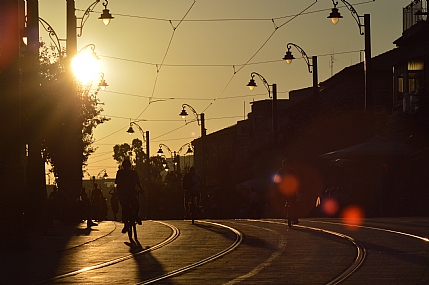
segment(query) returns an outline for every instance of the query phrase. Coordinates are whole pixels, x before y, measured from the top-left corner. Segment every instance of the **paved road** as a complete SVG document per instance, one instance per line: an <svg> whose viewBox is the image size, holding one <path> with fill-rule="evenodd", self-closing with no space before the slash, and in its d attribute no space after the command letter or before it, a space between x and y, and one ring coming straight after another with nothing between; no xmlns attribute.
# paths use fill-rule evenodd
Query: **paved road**
<svg viewBox="0 0 429 285"><path fill-rule="evenodd" d="M130 240L127 234L121 234L122 224L108 221L88 230L83 223L79 227L57 226L44 233L34 233L27 236L32 246L32 251L18 251L2 252L2 267L1 284L205 284L412 284L429 284L429 218L396 218L392 219L369 219L360 227L348 228L335 219L302 219L300 224L289 230L282 220L211 220L197 221L194 226L188 221L173 220L163 221L144 221L142 226L138 226L138 240Z"/></svg>

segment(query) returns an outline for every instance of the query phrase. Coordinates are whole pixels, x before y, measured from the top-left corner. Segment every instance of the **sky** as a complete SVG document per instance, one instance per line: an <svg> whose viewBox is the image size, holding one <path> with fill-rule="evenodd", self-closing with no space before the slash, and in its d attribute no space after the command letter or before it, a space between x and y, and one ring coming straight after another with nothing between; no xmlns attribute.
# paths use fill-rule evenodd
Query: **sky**
<svg viewBox="0 0 429 285"><path fill-rule="evenodd" d="M111 120L95 128L94 134L96 151L89 159L85 171L93 177L105 170L110 177L114 177L117 169L117 163L112 157L114 144L131 143L134 138L142 139L141 132L134 126L135 133L131 136L126 132L131 121L136 121L142 130L150 133L150 156L156 155L161 143L176 152L184 145L201 135L200 129L191 110L186 108L189 115L186 123L179 115L183 104L188 104L199 114L204 113L207 134L215 132L246 118L251 109L251 101L269 100L267 89L259 78L254 78L258 86L251 92L246 86L253 71L261 74L269 84L277 84L278 99L288 99L289 91L312 86L312 78L306 63L297 49L290 49L296 59L289 65L282 60L288 43L294 43L303 49L308 57L318 56L318 81L324 81L348 66L356 64L363 60L364 36L360 35L358 25L349 10L339 1L338 8L343 17L336 26L327 18L334 4L329 0L127 0L110 0L107 7L114 18L107 27L98 19L103 8L101 1L87 20L78 39L78 50L89 44L94 44L108 88L97 95L104 104L102 114ZM402 9L412 0L348 0L360 16L371 14L371 44L373 57L394 48L393 41L402 35ZM60 39L66 39L66 0L39 0L39 15L53 27ZM80 18L93 1L76 0L76 16ZM40 35L45 43L51 40L41 26ZM94 81L94 87L100 81L97 77ZM168 158L168 151L163 149Z"/></svg>

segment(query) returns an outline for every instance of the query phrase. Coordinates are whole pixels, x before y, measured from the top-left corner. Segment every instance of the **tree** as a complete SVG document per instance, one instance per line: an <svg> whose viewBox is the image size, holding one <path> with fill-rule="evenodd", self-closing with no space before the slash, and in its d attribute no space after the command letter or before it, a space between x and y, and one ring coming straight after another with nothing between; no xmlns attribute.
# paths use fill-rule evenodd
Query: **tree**
<svg viewBox="0 0 429 285"><path fill-rule="evenodd" d="M49 47L43 42L41 42L40 55L40 80L42 108L38 113L38 118L44 127L41 131L43 134L44 157L52 167L51 171L59 178L62 172L61 169L66 169L67 161L62 154L64 151L64 146L68 137L65 135L69 127L71 112L70 114L71 102L76 98L68 98L68 93L65 89L67 79L64 66L64 51L60 54L53 45ZM98 98L98 88L94 93L90 93L88 86L81 95L81 103L80 114L78 119L81 124L82 138L82 167L86 166L88 158L97 149L92 145L94 141L93 132L98 125L110 120L100 114L103 112L102 104Z"/></svg>

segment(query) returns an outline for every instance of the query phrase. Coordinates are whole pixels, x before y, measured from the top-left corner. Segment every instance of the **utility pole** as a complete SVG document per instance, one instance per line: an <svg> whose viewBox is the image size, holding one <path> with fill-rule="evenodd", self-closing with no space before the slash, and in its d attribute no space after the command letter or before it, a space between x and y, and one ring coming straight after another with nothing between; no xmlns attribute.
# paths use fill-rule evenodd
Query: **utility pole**
<svg viewBox="0 0 429 285"><path fill-rule="evenodd" d="M43 220L43 211L45 207L47 195L46 188L45 163L42 154L42 145L44 130L42 114L38 113L38 110L42 109L44 104L40 90L39 73L39 50L40 46L39 39L39 23L38 0L27 0L27 46L23 63L23 81L22 94L23 98L22 103L24 135L24 139L28 150L26 174L27 181L26 188L27 199L32 202L28 204L27 217L33 222Z"/></svg>

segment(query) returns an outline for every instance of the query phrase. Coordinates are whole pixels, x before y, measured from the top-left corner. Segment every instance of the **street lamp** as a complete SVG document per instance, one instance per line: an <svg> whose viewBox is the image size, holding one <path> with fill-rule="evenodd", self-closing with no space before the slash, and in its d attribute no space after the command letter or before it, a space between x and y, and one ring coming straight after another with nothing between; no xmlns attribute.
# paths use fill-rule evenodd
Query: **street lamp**
<svg viewBox="0 0 429 285"><path fill-rule="evenodd" d="M318 73L317 56L312 56L311 62L310 64L310 59L302 48L297 45L293 43L289 43L285 46L287 47L287 51L284 57L282 58L287 62L285 63L291 64L292 62L295 58L290 50L292 46L294 47L300 52L307 64L309 73L313 73L313 100L317 100L319 92L318 83Z"/></svg>
<svg viewBox="0 0 429 285"><path fill-rule="evenodd" d="M108 25L113 18L114 18L110 13L109 9L107 9L108 1L107 0L101 4L104 6L104 7L103 11L101 15L98 19L101 19L105 25Z"/></svg>
<svg viewBox="0 0 429 285"><path fill-rule="evenodd" d="M97 178L103 178L103 179L108 177L108 175L106 169L103 169L97 174ZM101 177L101 175L104 171L104 173Z"/></svg>
<svg viewBox="0 0 429 285"><path fill-rule="evenodd" d="M178 168L179 172L181 171L180 166L180 153L185 149L183 148L187 146L188 147L185 154L184 153L185 158L187 154L191 154L193 153L193 149L191 144L189 143L185 143L187 144L182 145L179 149L177 153L178 153L179 157L179 163ZM190 157L189 159L189 168L190 166ZM186 169L186 164L185 167Z"/></svg>
<svg viewBox="0 0 429 285"><path fill-rule="evenodd" d="M106 81L104 79L104 73L101 72L100 75L101 75L101 79L99 85L98 83L99 88L103 91L105 91L108 85Z"/></svg>
<svg viewBox="0 0 429 285"><path fill-rule="evenodd" d="M130 121L130 123L129 127L127 131L130 135L134 133L133 125L137 127L141 133L142 134L143 142L146 142L146 168L147 174L146 172L147 178L147 183L149 186L150 176L150 164L149 144L149 131L144 132L140 125L136 122L134 121Z"/></svg>
<svg viewBox="0 0 429 285"><path fill-rule="evenodd" d="M371 52L370 22L370 14L364 14L364 16L359 16L358 14L351 4L344 0L341 0L351 13L357 24L358 24L360 35L364 35L365 45L365 62L364 66L365 78L365 100L364 104L365 108L365 113L371 112L372 114L373 108L372 83L371 77L372 75ZM331 13L327 18L331 19L332 23L337 24L340 18L343 18L337 8L338 2L334 0L331 0L334 6ZM364 24L361 24L360 18L364 18ZM365 29L362 31L362 27Z"/></svg>
<svg viewBox="0 0 429 285"><path fill-rule="evenodd" d="M85 11L82 17L80 18L75 17L77 18L75 19L80 19L80 26L77 26L77 29L79 29L79 33L77 34L78 38L82 36L83 27L85 23L96 6L101 0L97 0L91 4ZM108 1L109 0L105 0L102 4L104 7L103 11L101 15L98 19L102 20L105 25L107 25L111 22L109 21L114 18L110 13L109 9L107 9ZM66 1L69 2L69 1L70 0Z"/></svg>
<svg viewBox="0 0 429 285"><path fill-rule="evenodd" d="M257 86L255 82L254 77L255 75L259 77L262 81L268 92L269 98L273 98L272 99L272 125L273 139L276 144L278 139L277 122L277 85L275 84L270 85L265 79L263 76L256 72L252 72L251 74L251 78L248 84L247 85L251 91L252 90ZM272 97L271 96L271 91L270 87L272 87Z"/></svg>
<svg viewBox="0 0 429 285"><path fill-rule="evenodd" d="M161 143L160 145L159 143L159 149L157 153L159 156L163 156L164 153L162 149L163 147L167 149L168 153L169 152L173 162L174 171L176 171L177 160L176 159L176 151L171 151L169 147L166 145Z"/></svg>
<svg viewBox="0 0 429 285"><path fill-rule="evenodd" d="M188 117L188 113L186 112L186 108L189 108L192 112L197 120L198 123L201 127L201 164L200 166L202 179L204 183L205 181L205 177L203 164L204 162L204 144L206 133L204 112L199 115L198 114L193 107L187 104L182 104L182 110L180 114L179 115L185 120L187 115ZM200 124L200 120L201 118L201 122Z"/></svg>
<svg viewBox="0 0 429 285"><path fill-rule="evenodd" d="M164 158L164 153L162 149L162 148L166 148L167 150L170 154L174 164L174 169L176 172L176 165L177 167L177 171L181 172L180 165L180 153L185 149L183 148L188 147L186 152L185 155L185 156L188 154L193 153L193 150L190 143L187 143L181 146L177 152L175 151L171 151L171 149L166 145L161 143L160 145L159 143L159 148L158 153L157 151L158 156L163 156Z"/></svg>

